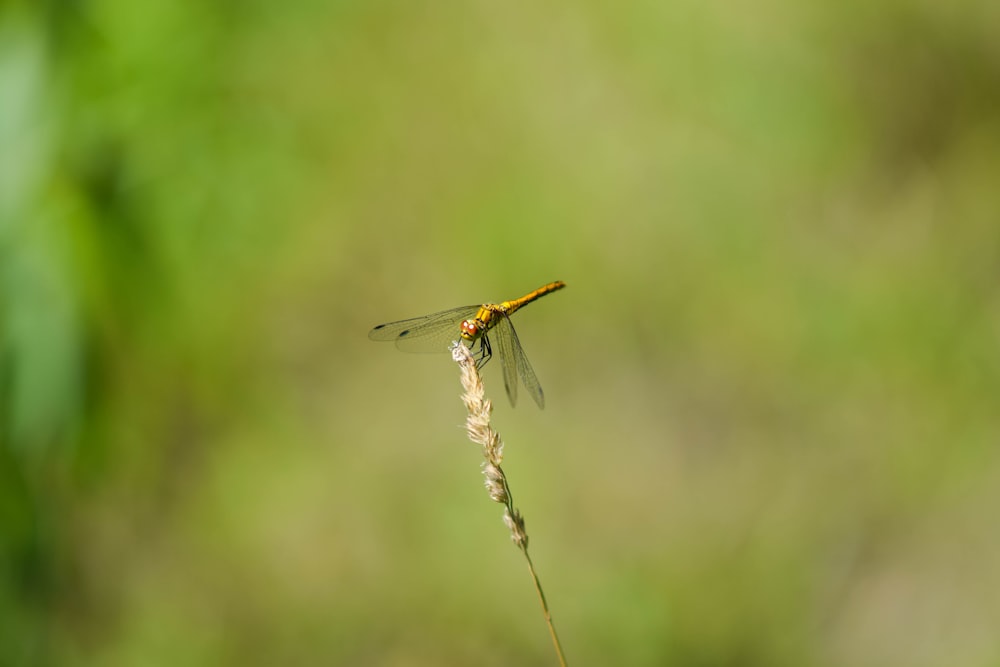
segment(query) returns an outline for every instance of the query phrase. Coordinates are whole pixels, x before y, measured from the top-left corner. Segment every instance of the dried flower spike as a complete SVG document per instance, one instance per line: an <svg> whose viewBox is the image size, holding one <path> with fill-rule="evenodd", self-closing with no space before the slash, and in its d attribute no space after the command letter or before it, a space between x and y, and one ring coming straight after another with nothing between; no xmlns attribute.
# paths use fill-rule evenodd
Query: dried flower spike
<svg viewBox="0 0 1000 667"><path fill-rule="evenodd" d="M523 516L514 507L509 485L501 464L503 456L503 441L491 425L492 403L485 396L485 389L472 354L465 344L457 342L451 348L453 358L460 366L461 383L464 391L462 398L468 412L466 428L470 440L482 447L485 461L482 467L487 491L492 501L505 505L503 520L511 533L511 539L524 555L541 605L544 617L561 666L566 667L565 658L553 624L546 600L528 552L528 537Z"/></svg>

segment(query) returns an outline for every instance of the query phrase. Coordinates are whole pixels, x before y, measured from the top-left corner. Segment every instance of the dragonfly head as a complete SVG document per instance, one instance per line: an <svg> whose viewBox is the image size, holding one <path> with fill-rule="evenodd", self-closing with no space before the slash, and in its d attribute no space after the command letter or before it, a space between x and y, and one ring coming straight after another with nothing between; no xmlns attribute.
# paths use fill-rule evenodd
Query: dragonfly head
<svg viewBox="0 0 1000 667"><path fill-rule="evenodd" d="M462 321L460 327L461 329L460 334L463 339L471 341L476 340L481 334L485 328L479 320L475 319L467 319Z"/></svg>

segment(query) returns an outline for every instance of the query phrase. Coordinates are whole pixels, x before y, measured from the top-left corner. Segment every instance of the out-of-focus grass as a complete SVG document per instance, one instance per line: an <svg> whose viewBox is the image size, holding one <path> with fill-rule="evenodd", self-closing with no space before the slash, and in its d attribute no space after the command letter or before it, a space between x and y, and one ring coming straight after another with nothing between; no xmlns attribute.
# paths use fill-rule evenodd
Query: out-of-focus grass
<svg viewBox="0 0 1000 667"><path fill-rule="evenodd" d="M516 315L519 335L546 391L546 411L507 407L496 368L485 372L508 448L505 463L532 534L532 550L571 664L918 665L996 663L1000 548L988 511L999 502L1000 292L1000 209L994 192L1000 168L1000 17L990 4L873 3L819 6L776 2L744 8L707 4L425 6L399 3L210 6L112 1L9 6L0 16L0 619L3 664L554 664L532 592L497 512L481 493L477 454L461 437L457 375L447 356L404 356L365 339L371 324L476 301L509 298L556 278L570 287Z"/></svg>

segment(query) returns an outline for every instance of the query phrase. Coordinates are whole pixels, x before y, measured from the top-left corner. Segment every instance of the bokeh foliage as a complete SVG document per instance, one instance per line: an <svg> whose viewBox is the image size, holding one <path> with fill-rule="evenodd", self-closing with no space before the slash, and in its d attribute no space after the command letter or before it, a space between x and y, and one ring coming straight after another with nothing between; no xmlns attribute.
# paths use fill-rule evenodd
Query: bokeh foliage
<svg viewBox="0 0 1000 667"><path fill-rule="evenodd" d="M524 567L477 478L478 452L461 436L457 373L447 357L404 356L364 338L371 324L476 301L509 298L556 278L570 287L518 313L515 323L547 393L547 410L497 405L497 426L509 444L506 467L571 665L995 665L1000 658L1000 539L991 510L1000 504L1000 198L1000 10L995 2L699 3L509 3L61 1L0 4L0 663L13 665L554 664ZM502 403L499 375L487 369L488 390Z"/></svg>

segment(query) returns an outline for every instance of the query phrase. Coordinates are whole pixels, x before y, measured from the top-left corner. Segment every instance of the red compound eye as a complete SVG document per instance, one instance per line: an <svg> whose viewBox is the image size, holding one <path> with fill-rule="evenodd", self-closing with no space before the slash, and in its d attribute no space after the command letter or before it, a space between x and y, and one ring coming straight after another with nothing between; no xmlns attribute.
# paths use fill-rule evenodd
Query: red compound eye
<svg viewBox="0 0 1000 667"><path fill-rule="evenodd" d="M478 327L474 320L464 320L461 324L461 334L463 338L474 338L478 333Z"/></svg>

